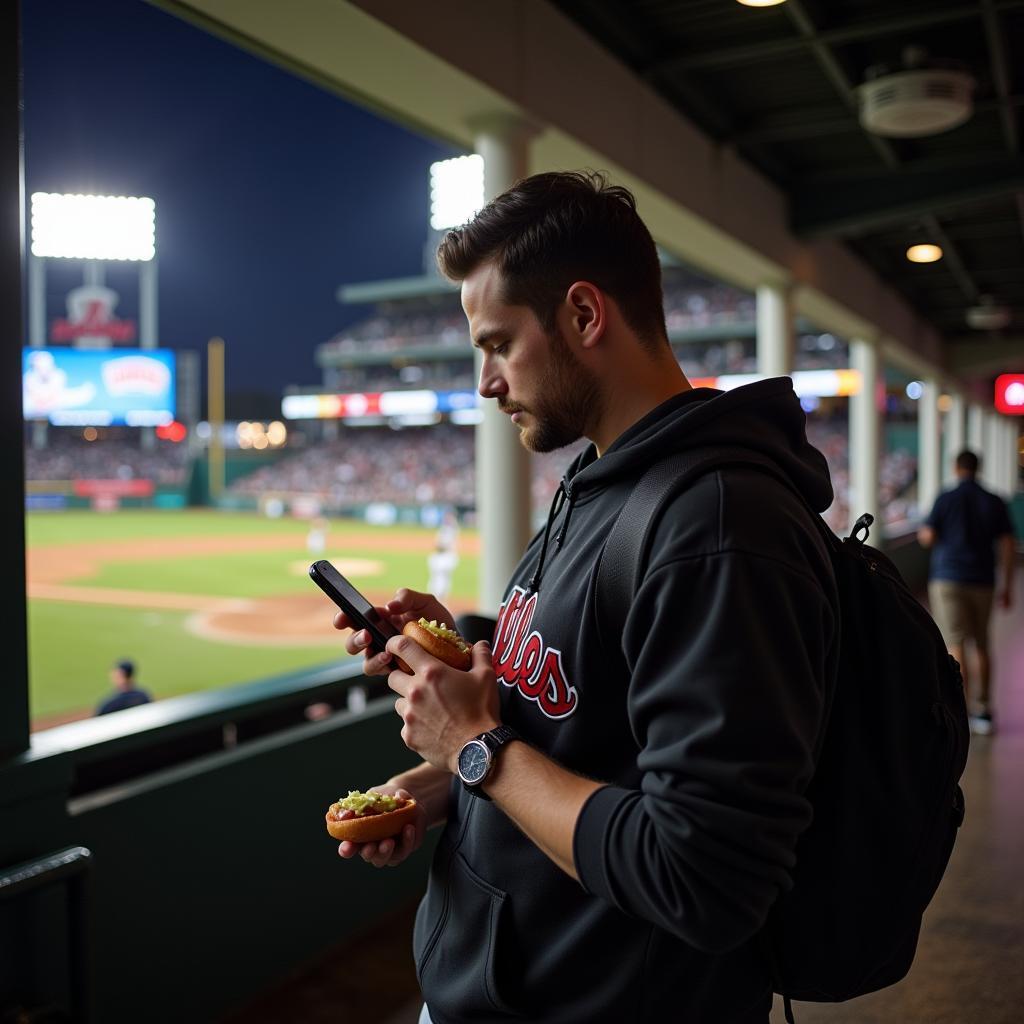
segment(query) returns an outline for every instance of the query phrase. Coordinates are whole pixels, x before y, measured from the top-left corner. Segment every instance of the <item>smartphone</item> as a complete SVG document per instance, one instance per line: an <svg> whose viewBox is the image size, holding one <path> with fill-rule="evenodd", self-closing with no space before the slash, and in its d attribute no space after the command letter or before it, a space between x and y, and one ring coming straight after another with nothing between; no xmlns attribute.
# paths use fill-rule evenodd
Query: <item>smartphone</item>
<svg viewBox="0 0 1024 1024"><path fill-rule="evenodd" d="M371 640L370 646L375 653L383 653L388 639L399 634L389 621L381 617L368 600L327 560L318 560L309 567L309 576L346 614L356 630L364 629L369 633Z"/></svg>

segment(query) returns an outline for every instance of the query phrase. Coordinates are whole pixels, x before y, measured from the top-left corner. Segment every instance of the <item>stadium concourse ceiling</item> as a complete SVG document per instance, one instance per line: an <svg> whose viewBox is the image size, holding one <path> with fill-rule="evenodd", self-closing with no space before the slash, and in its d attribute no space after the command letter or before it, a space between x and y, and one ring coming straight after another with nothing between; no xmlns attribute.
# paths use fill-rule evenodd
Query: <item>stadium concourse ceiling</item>
<svg viewBox="0 0 1024 1024"><path fill-rule="evenodd" d="M730 0L550 0L560 10L723 147L731 147L782 189L788 199L791 229L798 238L842 240L896 289L946 340L949 368L970 377L1021 367L1024 356L1024 157L1021 140L1024 105L1024 0L790 0L771 8L750 8ZM918 137L888 137L861 127L858 90L862 83L914 68L966 72L973 80L973 112L960 126ZM937 243L945 253L939 262L915 265L905 257L909 245ZM1002 325L994 329L969 327L970 320Z"/></svg>
<svg viewBox="0 0 1024 1024"><path fill-rule="evenodd" d="M659 244L702 272L749 290L769 282L791 287L796 311L834 334L875 340L887 358L918 374L938 373L982 399L996 371L1024 371L1024 169L1019 137L1024 96L1024 0L794 0L759 10L728 0L435 0L427 4L373 0L147 0L399 123L469 149L483 132L529 135L528 167L602 167L633 189ZM860 127L857 89L863 82L881 83L909 65L972 80L971 90L936 99L946 113L973 107L959 127L917 138L890 138ZM942 244L946 256L937 264L912 266L904 257L908 244Z"/></svg>

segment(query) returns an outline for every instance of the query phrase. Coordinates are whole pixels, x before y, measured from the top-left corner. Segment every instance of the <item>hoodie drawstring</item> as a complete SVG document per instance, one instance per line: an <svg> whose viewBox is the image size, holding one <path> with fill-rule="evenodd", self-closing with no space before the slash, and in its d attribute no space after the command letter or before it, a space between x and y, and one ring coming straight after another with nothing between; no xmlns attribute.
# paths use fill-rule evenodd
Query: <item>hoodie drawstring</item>
<svg viewBox="0 0 1024 1024"><path fill-rule="evenodd" d="M567 500L566 512L564 521L556 537L557 548L561 548L567 532L571 515L574 505L574 498L571 488L563 482L561 486L565 492Z"/></svg>
<svg viewBox="0 0 1024 1024"><path fill-rule="evenodd" d="M563 480L559 486L552 500L544 533L538 566L529 583L529 593L536 593L539 589L542 577L550 533L554 522L558 515L569 493ZM564 532L564 525L557 542L561 543L561 537Z"/></svg>

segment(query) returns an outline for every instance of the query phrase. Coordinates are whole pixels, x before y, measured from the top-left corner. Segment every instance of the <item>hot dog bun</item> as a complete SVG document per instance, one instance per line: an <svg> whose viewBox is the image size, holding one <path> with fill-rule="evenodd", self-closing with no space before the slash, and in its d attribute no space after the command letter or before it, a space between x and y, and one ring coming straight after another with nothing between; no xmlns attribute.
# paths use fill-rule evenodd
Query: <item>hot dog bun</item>
<svg viewBox="0 0 1024 1024"><path fill-rule="evenodd" d="M471 647L462 639L454 629L450 629L445 623L438 624L436 620L429 622L422 617L418 622L410 621L404 625L402 633L415 641L430 654L454 668L463 671L468 671L472 665Z"/></svg>
<svg viewBox="0 0 1024 1024"><path fill-rule="evenodd" d="M362 794L352 790L347 797L331 805L325 817L328 832L335 840L359 843L378 841L398 835L407 824L413 823L416 812L416 801L411 798L387 798L399 804L394 810L380 811L373 806L374 798L380 798L380 794L372 793ZM342 819L337 816L345 810L344 802L352 802L353 798L359 798L357 802L367 801L370 805L365 813Z"/></svg>

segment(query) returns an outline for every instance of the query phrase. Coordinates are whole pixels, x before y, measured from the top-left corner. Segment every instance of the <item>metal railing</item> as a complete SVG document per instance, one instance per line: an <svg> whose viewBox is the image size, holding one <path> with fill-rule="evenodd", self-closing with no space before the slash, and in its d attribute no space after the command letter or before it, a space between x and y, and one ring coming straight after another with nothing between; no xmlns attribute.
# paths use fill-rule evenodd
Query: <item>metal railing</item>
<svg viewBox="0 0 1024 1024"><path fill-rule="evenodd" d="M88 929L89 877L92 864L91 850L81 846L74 846L0 871L0 902L6 902L50 886L65 885L67 890L70 1019L80 1024L88 1024L92 1021L89 959L90 947ZM15 998L24 998L20 993Z"/></svg>

